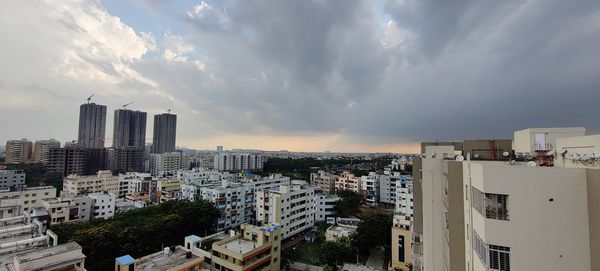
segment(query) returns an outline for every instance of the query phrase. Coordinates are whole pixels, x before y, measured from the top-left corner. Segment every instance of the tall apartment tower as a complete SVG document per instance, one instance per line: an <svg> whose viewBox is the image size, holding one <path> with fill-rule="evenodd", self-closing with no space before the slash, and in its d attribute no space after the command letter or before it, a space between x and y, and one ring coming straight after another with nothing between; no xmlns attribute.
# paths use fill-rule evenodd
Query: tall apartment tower
<svg viewBox="0 0 600 271"><path fill-rule="evenodd" d="M35 141L34 145L33 156L33 161L37 163L41 163L45 165L48 163L49 159L49 152L51 148L60 148L60 142L54 139L51 139L47 140L39 140Z"/></svg>
<svg viewBox="0 0 600 271"><path fill-rule="evenodd" d="M14 164L27 162L31 161L32 149L32 142L24 138L20 140L8 140L6 144L5 151L6 158L5 160L7 164Z"/></svg>
<svg viewBox="0 0 600 271"><path fill-rule="evenodd" d="M87 148L104 148L106 119L106 106L93 103L87 103L80 106L79 128L78 137L78 143Z"/></svg>
<svg viewBox="0 0 600 271"><path fill-rule="evenodd" d="M114 112L113 146L114 147L138 147L143 149L145 146L146 124L147 115L145 112L135 111L124 109L119 109Z"/></svg>
<svg viewBox="0 0 600 271"><path fill-rule="evenodd" d="M166 113L154 115L154 119L153 142L152 153L161 154L167 152L174 152L176 144L176 130L177 116L174 114Z"/></svg>

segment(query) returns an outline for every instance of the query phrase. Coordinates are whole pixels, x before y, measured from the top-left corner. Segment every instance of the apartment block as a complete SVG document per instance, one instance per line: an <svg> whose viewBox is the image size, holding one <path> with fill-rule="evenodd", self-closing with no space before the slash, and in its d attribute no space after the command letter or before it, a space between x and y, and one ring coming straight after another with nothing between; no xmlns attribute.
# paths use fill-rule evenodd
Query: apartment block
<svg viewBox="0 0 600 271"><path fill-rule="evenodd" d="M380 202L383 204L396 205L397 182L401 177L400 172L392 172L388 171L383 174L379 175L380 195Z"/></svg>
<svg viewBox="0 0 600 271"><path fill-rule="evenodd" d="M600 172L597 168L598 158L593 153L600 148L599 136L582 136L584 128L536 128L515 132L514 152L505 150L506 143L501 140L499 145L491 144L488 150L481 148L468 148L468 140L461 144L423 143L422 157L414 160L414 219L412 231L412 263L414 270L595 270L600 269L600 207ZM472 156L477 152L481 154L477 157Z"/></svg>
<svg viewBox="0 0 600 271"><path fill-rule="evenodd" d="M67 176L63 181L63 191L70 194L77 195L85 195L91 193L96 193L109 192L118 195L119 193L119 176L113 176L111 171L106 170L104 171L99 171L97 175L86 176L72 175Z"/></svg>
<svg viewBox="0 0 600 271"><path fill-rule="evenodd" d="M161 175L167 173L174 173L182 168L182 152L166 152L168 153L156 154L150 154L150 173L154 175Z"/></svg>
<svg viewBox="0 0 600 271"><path fill-rule="evenodd" d="M391 232L392 239L391 242L391 268L395 270L400 270L407 271L411 270L412 262L412 239L411 222L410 220L406 220L404 216L394 216L393 222L393 226Z"/></svg>
<svg viewBox="0 0 600 271"><path fill-rule="evenodd" d="M413 190L412 179L410 175L402 175L402 178L396 180L396 187L395 214L402 216L408 221L413 221L414 213L414 197Z"/></svg>
<svg viewBox="0 0 600 271"><path fill-rule="evenodd" d="M47 165L49 161L49 152L51 148L60 148L60 142L54 139L50 139L48 140L39 140L35 141L33 149L33 162L40 163Z"/></svg>
<svg viewBox="0 0 600 271"><path fill-rule="evenodd" d="M0 200L6 205L1 208L2 212L0 212L3 218L18 216L30 212L34 208L38 208L42 206L40 202L44 199L48 199L55 198L57 194L56 188L49 186L42 186L38 187L30 187L14 190L0 190ZM19 204L18 212L16 214L15 204Z"/></svg>
<svg viewBox="0 0 600 271"><path fill-rule="evenodd" d="M49 149L48 154L48 162L46 166L49 172L58 172L66 176L73 174L82 175L86 174L86 163L88 156L88 150L83 145L79 144L66 144L63 148L57 147L53 147Z"/></svg>
<svg viewBox="0 0 600 271"><path fill-rule="evenodd" d="M379 204L380 200L380 184L379 175L374 172L370 172L367 176L361 176L360 181L361 179L361 192L364 198L367 205L375 206Z"/></svg>
<svg viewBox="0 0 600 271"><path fill-rule="evenodd" d="M336 212L335 211L335 204L342 199L338 196L326 194L323 190L317 189L315 191L315 221L326 221L328 217L335 217Z"/></svg>
<svg viewBox="0 0 600 271"><path fill-rule="evenodd" d="M86 256L82 253L82 247L78 244L74 242L70 242L64 244L40 249L29 252L19 254L13 258L12 262L8 263L7 266L8 270L21 271L37 270L52 271L61 271L66 270L81 271L85 271L84 265Z"/></svg>
<svg viewBox="0 0 600 271"><path fill-rule="evenodd" d="M25 184L26 178L26 174L21 170L0 170L0 190L23 187Z"/></svg>
<svg viewBox="0 0 600 271"><path fill-rule="evenodd" d="M320 170L316 173L311 173L310 176L310 184L318 187L323 191L326 193L329 193L335 190L335 181L337 176L331 173L327 172L323 170Z"/></svg>
<svg viewBox="0 0 600 271"><path fill-rule="evenodd" d="M5 147L5 163L10 164L26 163L31 162L33 145L31 141L24 138L20 140L8 140Z"/></svg>
<svg viewBox="0 0 600 271"><path fill-rule="evenodd" d="M113 217L115 213L116 203L116 198L115 194L107 192L100 193L92 193L87 195L91 200L93 207L91 215L95 219L105 219Z"/></svg>
<svg viewBox="0 0 600 271"><path fill-rule="evenodd" d="M315 217L315 204L314 206L315 194L314 187L310 187L306 182L300 181L292 181L291 185L282 185L278 189L265 190L262 192L257 192L256 199L256 220L268 224L276 224L281 225L282 233L284 239L295 235L309 229L314 225Z"/></svg>
<svg viewBox="0 0 600 271"><path fill-rule="evenodd" d="M56 224L74 222L88 221L92 218L91 214L93 206L92 203L92 199L86 196L66 194L60 196L41 200L41 209L45 210L48 216L49 223ZM34 209L37 213L40 209Z"/></svg>
<svg viewBox="0 0 600 271"><path fill-rule="evenodd" d="M338 190L348 190L353 191L357 193L361 193L362 188L361 187L361 178L357 177L356 177L352 174L348 172L343 172L341 175L336 178L335 183L335 189Z"/></svg>
<svg viewBox="0 0 600 271"><path fill-rule="evenodd" d="M212 244L212 271L246 271L265 270L276 271L280 270L282 230L278 225L269 225L260 227L247 224L241 225L239 233L232 233L231 237Z"/></svg>
<svg viewBox="0 0 600 271"><path fill-rule="evenodd" d="M214 155L213 165L215 170L224 171L244 171L242 170L258 171L262 170L263 166L263 156L259 154L239 153L219 153Z"/></svg>

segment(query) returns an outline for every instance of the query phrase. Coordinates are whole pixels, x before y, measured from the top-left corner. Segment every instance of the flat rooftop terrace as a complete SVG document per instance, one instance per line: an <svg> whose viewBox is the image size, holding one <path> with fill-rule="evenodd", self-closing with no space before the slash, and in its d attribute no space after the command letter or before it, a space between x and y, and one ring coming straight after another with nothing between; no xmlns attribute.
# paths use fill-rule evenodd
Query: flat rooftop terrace
<svg viewBox="0 0 600 271"><path fill-rule="evenodd" d="M158 270L165 270L185 264L190 263L201 261L201 257L192 254L190 258L186 257L186 252L181 246L177 246L174 252L172 252L167 255L162 252L158 252L139 259L137 260L136 265L136 270L140 271L141 270L153 271Z"/></svg>
<svg viewBox="0 0 600 271"><path fill-rule="evenodd" d="M222 246L229 250L236 253L244 254L253 250L259 246L256 241L247 240L241 237L228 241Z"/></svg>

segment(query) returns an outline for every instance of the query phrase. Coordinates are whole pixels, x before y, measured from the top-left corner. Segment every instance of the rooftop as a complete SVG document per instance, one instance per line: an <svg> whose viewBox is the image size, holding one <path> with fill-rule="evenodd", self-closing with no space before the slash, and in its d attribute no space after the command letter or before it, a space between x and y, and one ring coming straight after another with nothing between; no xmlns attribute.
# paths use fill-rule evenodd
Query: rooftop
<svg viewBox="0 0 600 271"><path fill-rule="evenodd" d="M76 256L82 257L86 257L81 251L82 247L78 244L73 242L69 242L61 245L33 251L24 253L18 255L18 263L24 263L31 262L36 260L49 257L54 256L65 253L78 250L80 253Z"/></svg>
<svg viewBox="0 0 600 271"><path fill-rule="evenodd" d="M244 254L249 252L260 246L256 241L253 241L247 240L241 237L234 239L227 242L222 246L229 250L236 253Z"/></svg>
<svg viewBox="0 0 600 271"><path fill-rule="evenodd" d="M186 257L187 250L183 249L181 246L177 246L174 252L170 252L169 254L164 254L164 252L158 252L139 259L136 264L136 270L140 271L145 270L151 271L160 270L165 270L185 264L200 261L202 261L202 258L192 254L190 258Z"/></svg>

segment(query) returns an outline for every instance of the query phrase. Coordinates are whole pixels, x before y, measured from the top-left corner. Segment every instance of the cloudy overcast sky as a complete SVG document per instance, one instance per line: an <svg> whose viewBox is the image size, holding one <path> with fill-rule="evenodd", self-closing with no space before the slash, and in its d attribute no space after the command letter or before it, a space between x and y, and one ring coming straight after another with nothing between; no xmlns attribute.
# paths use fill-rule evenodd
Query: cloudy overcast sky
<svg viewBox="0 0 600 271"><path fill-rule="evenodd" d="M590 131L600 131L600 0L524 0L488 1L383 0L374 1L336 0L271 1L259 0L184 1L138 0L73 1L0 0L0 141L25 137L32 139L53 138L63 141L77 139L78 106L94 92L93 102L108 105L107 142L111 143L113 110L130 101L135 101L131 108L154 114L170 109L178 115L178 145L202 149L223 145L227 148L247 148L319 151L416 151L415 144L420 141L472 138L512 137L512 131L528 127L565 126L585 126ZM147 129L150 138L153 123L150 117Z"/></svg>

